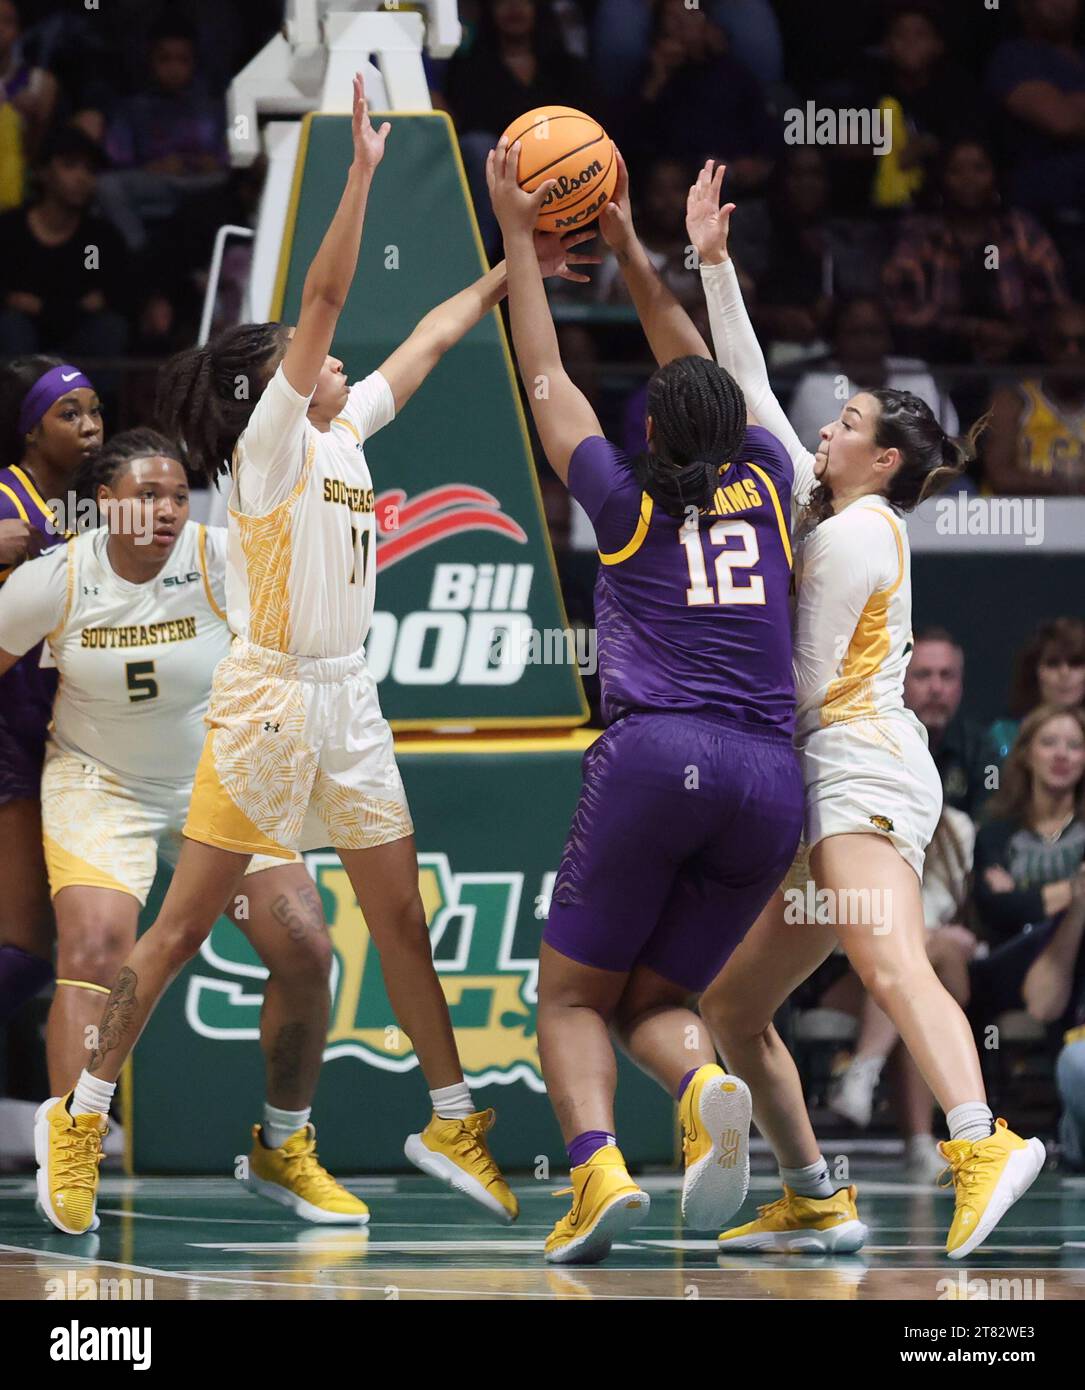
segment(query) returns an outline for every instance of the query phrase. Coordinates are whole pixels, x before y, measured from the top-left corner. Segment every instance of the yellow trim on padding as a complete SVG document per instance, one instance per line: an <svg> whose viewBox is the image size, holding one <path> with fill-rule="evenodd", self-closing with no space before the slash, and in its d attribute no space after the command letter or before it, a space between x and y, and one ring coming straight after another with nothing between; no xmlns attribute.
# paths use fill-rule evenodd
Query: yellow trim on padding
<svg viewBox="0 0 1085 1390"><path fill-rule="evenodd" d="M88 981L82 981L62 978L58 978L54 981L57 986L62 985L87 990L101 994L110 995L111 991L109 987L104 986Z"/></svg>
<svg viewBox="0 0 1085 1390"><path fill-rule="evenodd" d="M125 884L101 868L71 853L48 835L43 833L42 841L51 898L55 898L62 889L73 887L103 889L124 894L137 900L143 906L146 898L136 893L130 885Z"/></svg>
<svg viewBox="0 0 1085 1390"><path fill-rule="evenodd" d="M224 623L228 621L226 613L218 606L213 593L206 557L206 542L207 528L202 522L198 527L198 549L205 593L209 604L213 611Z"/></svg>
<svg viewBox="0 0 1085 1390"><path fill-rule="evenodd" d="M757 475L767 488L771 498L776 517L780 535L789 567L793 567L793 557L788 528L784 518L777 491L771 479L759 466L751 462L749 466Z"/></svg>
<svg viewBox="0 0 1085 1390"><path fill-rule="evenodd" d="M134 1105L133 1061L129 1059L123 1067L120 1078L120 1085L123 1113L124 1151L123 1160L125 1175L134 1176L134 1140L135 1126L133 1109ZM130 1229L134 1223L129 1214L121 1229L130 1238ZM130 1208L127 1201L126 1208Z"/></svg>
<svg viewBox="0 0 1085 1390"><path fill-rule="evenodd" d="M27 474L17 466L12 465L10 470L18 479L42 514L51 524L55 524L55 517L53 512L41 497L33 482Z"/></svg>
<svg viewBox="0 0 1085 1390"><path fill-rule="evenodd" d="M449 735L445 737L402 739L396 743L396 758L416 754L464 755L471 756L478 754L583 752L602 734L601 729L575 729L549 738L540 737Z"/></svg>
<svg viewBox="0 0 1085 1390"><path fill-rule="evenodd" d="M277 322L282 312L290 260L296 228L298 211L306 161L313 113L307 113L302 117L301 128L293 178L284 226L278 266L276 272L271 304L271 320Z"/></svg>
<svg viewBox="0 0 1085 1390"><path fill-rule="evenodd" d="M645 492L642 494L640 512L637 525L631 540L619 551L608 553L598 552L601 563L608 566L619 564L632 556L641 546L648 532L654 505L652 498Z"/></svg>
<svg viewBox="0 0 1085 1390"><path fill-rule="evenodd" d="M0 492L6 495L14 504L20 515L21 519L29 524L29 516L19 496L9 487L5 483L0 483Z"/></svg>

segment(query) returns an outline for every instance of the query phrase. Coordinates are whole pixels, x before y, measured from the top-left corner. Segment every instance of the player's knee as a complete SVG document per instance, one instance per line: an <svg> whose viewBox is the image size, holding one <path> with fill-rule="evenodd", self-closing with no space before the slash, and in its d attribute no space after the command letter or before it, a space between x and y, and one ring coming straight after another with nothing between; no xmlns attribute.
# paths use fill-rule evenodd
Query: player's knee
<svg viewBox="0 0 1085 1390"><path fill-rule="evenodd" d="M745 1044L766 1033L772 1022L771 1017L765 1017L763 1011L751 1007L749 1002L731 994L722 992L715 994L711 990L701 997L699 1010L713 1038L722 1050L728 1045Z"/></svg>
<svg viewBox="0 0 1085 1390"><path fill-rule="evenodd" d="M132 944L127 935L116 930L110 923L82 925L77 939L58 945L57 977L110 987Z"/></svg>
<svg viewBox="0 0 1085 1390"><path fill-rule="evenodd" d="M894 964L875 963L858 972L866 992L876 1005L887 1015L892 1016L896 1003L909 980L909 972ZM931 972L933 978L933 966Z"/></svg>
<svg viewBox="0 0 1085 1390"><path fill-rule="evenodd" d="M331 970L332 958L332 947L328 933L321 920L300 940L295 943L289 960L281 970L284 981L326 989ZM271 972L272 979L281 971L272 963Z"/></svg>
<svg viewBox="0 0 1085 1390"><path fill-rule="evenodd" d="M159 947L163 953L170 970L177 970L195 956L210 932L211 925L201 918L182 918L160 919L152 929Z"/></svg>

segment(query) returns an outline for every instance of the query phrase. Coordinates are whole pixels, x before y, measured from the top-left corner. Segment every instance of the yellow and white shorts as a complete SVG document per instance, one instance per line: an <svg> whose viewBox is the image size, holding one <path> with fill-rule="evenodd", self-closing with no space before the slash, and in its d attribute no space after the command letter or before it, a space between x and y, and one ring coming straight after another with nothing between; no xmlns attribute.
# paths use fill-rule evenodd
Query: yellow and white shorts
<svg viewBox="0 0 1085 1390"><path fill-rule="evenodd" d="M51 896L66 887L97 887L127 893L144 905L156 875L158 857L175 867L183 841L182 830L192 793L192 782L150 782L124 776L81 756L64 751L50 743L46 752L41 791L44 850ZM282 865L282 857L254 856L246 872L250 874Z"/></svg>
<svg viewBox="0 0 1085 1390"><path fill-rule="evenodd" d="M197 771L185 836L217 847L289 858L296 851L331 845L337 849L366 849L395 841L414 833L407 800L395 758L391 731L380 710L376 684L361 652L344 658L304 658L263 649L238 638L215 672L207 718L209 729Z"/></svg>
<svg viewBox="0 0 1085 1390"><path fill-rule="evenodd" d="M941 814L943 795L940 777L927 746L925 731L915 718L906 712L902 715L830 725L811 734L800 751L806 798L804 843L809 849L830 835L851 833L879 833L889 840L922 880L925 854Z"/></svg>

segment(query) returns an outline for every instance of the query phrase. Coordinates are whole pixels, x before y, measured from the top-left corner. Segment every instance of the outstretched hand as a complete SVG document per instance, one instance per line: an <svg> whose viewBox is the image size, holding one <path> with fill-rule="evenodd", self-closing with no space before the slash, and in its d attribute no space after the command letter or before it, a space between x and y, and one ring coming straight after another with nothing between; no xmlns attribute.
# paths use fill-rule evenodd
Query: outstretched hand
<svg viewBox="0 0 1085 1390"><path fill-rule="evenodd" d="M720 207L721 190L726 168L722 163L714 168L715 161L707 160L690 189L687 200L686 221L687 233L701 263L718 264L729 259L728 242L730 217L736 205L730 202Z"/></svg>
<svg viewBox="0 0 1085 1390"><path fill-rule="evenodd" d="M502 136L495 150L491 150L487 158L486 176L494 211L505 238L513 234L533 231L542 205L551 189L556 186L556 179L545 180L534 192L529 193L519 187L517 175L519 165L520 141L510 145L506 137Z"/></svg>
<svg viewBox="0 0 1085 1390"><path fill-rule="evenodd" d="M617 181L611 198L600 214L599 224L602 235L608 246L616 251L626 246L635 235L633 225L630 205L628 172L620 151L615 147L618 172Z"/></svg>
<svg viewBox="0 0 1085 1390"><path fill-rule="evenodd" d="M353 80L352 132L355 165L371 175L383 158L386 139L391 129L390 123L384 122L377 131L370 123L362 73L357 72Z"/></svg>
<svg viewBox="0 0 1085 1390"><path fill-rule="evenodd" d="M535 231L534 244L543 278L556 277L579 283L590 283L590 277L569 268L575 265L596 265L601 263L601 257L596 255L572 254L572 248L594 238L595 230L570 231L563 234Z"/></svg>

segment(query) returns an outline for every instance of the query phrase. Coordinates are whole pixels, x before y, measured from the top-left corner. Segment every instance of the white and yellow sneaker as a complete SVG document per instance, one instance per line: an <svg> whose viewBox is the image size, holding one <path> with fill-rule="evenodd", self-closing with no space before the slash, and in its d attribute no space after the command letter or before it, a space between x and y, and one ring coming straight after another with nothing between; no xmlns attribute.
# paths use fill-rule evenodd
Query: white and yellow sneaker
<svg viewBox="0 0 1085 1390"><path fill-rule="evenodd" d="M785 1185L784 1197L758 1207L758 1217L753 1221L720 1234L717 1241L722 1252L740 1251L780 1253L853 1253L861 1248L870 1233L858 1217L855 1185L839 1189L828 1198L818 1199L798 1195Z"/></svg>
<svg viewBox="0 0 1085 1390"><path fill-rule="evenodd" d="M69 1235L82 1235L96 1229L100 1222L95 1210L100 1166L103 1154L102 1141L110 1126L103 1114L89 1114L73 1117L68 1110L70 1094L45 1101L36 1111L34 1128L35 1152L38 1168L36 1177L38 1202L42 1212L57 1229Z"/></svg>
<svg viewBox="0 0 1085 1390"><path fill-rule="evenodd" d="M749 1187L749 1136L752 1111L751 1095L745 1083L713 1064L700 1067L687 1085L678 1109L683 1133L684 1175L681 1207L684 1224L694 1230L717 1230L741 1208Z"/></svg>
<svg viewBox="0 0 1085 1390"><path fill-rule="evenodd" d="M292 1210L303 1219L314 1224L365 1224L371 1218L366 1204L348 1191L322 1166L317 1157L314 1125L308 1124L295 1132L282 1146L273 1149L265 1146L260 1137L261 1125L253 1125L248 1176L242 1180L247 1189Z"/></svg>
<svg viewBox="0 0 1085 1390"><path fill-rule="evenodd" d="M608 1144L595 1152L586 1162L571 1169L572 1186L553 1194L559 1196L572 1194L573 1202L569 1213L556 1224L545 1243L545 1260L554 1264L595 1263L605 1258L614 1242L645 1219L650 1209L650 1197L639 1188L627 1172L624 1158L617 1146Z"/></svg>
<svg viewBox="0 0 1085 1390"><path fill-rule="evenodd" d="M405 1156L424 1173L441 1181L477 1203L507 1225L516 1220L519 1213L518 1202L501 1173L488 1148L485 1136L495 1121L495 1111L490 1109L471 1114L464 1119L444 1119L434 1114L423 1131L409 1136L404 1147Z"/></svg>
<svg viewBox="0 0 1085 1390"><path fill-rule="evenodd" d="M1014 1203L1025 1194L1044 1167L1047 1150L1038 1138L1024 1139L1009 1130L1005 1119L997 1119L993 1135L979 1141L951 1140L940 1144L940 1150L947 1162L956 1199L955 1213L947 1239L946 1252L950 1259L963 1259L983 1242Z"/></svg>

